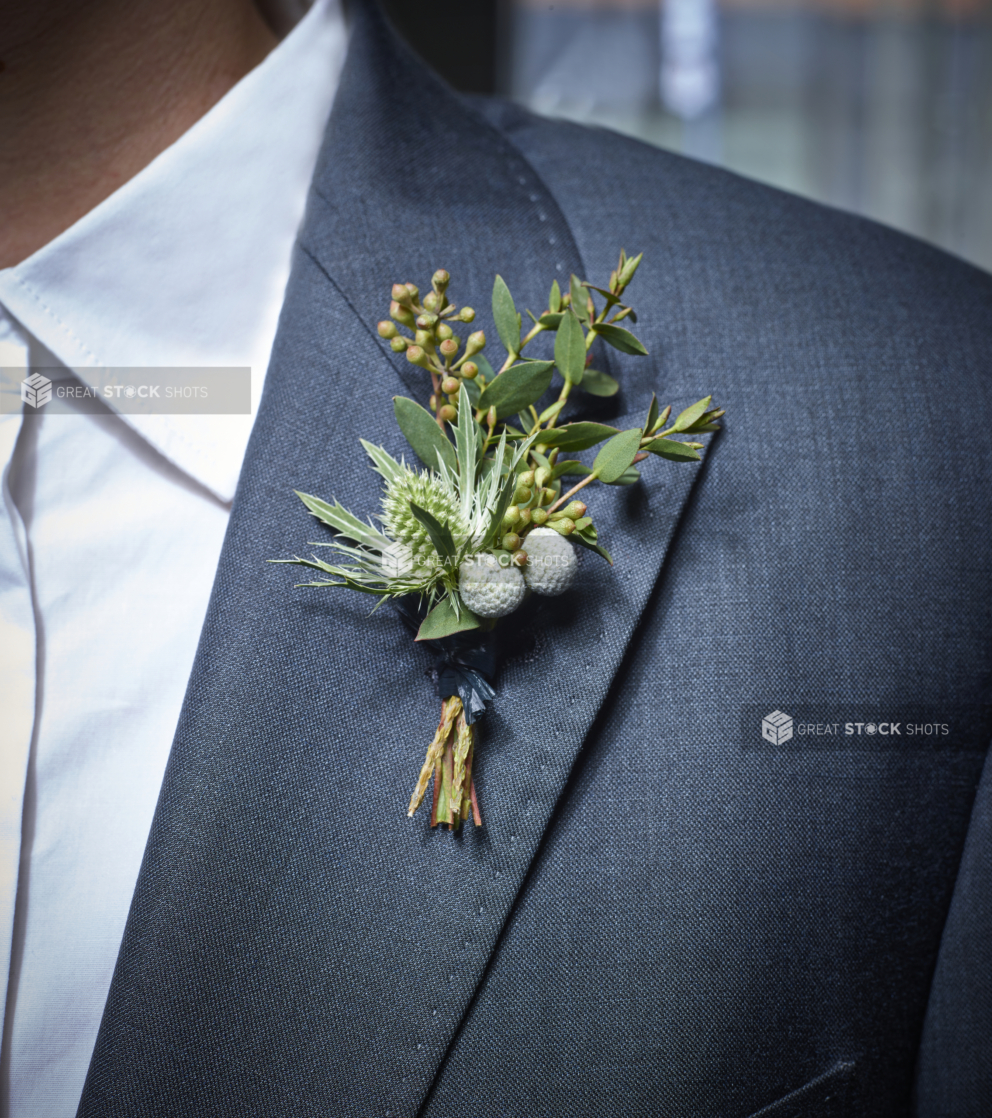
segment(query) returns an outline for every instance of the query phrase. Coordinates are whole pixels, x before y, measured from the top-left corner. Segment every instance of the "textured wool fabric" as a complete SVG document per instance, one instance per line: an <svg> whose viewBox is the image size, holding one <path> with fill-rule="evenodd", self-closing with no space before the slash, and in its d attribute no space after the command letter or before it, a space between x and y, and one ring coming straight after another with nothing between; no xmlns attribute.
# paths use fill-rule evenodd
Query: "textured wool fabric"
<svg viewBox="0 0 992 1118"><path fill-rule="evenodd" d="M974 971L990 965L987 820L972 810L989 740L989 354L992 350L992 278L901 235L622 139L455 97L392 40L373 8L360 6L213 595L83 1099L82 1116L406 1115L553 1118L590 1115L846 1116L908 1114L917 1073L919 1114L987 1114L991 1062ZM552 276L608 274L620 245L646 255L633 289L649 360L603 359L624 386L618 400L582 403L575 413L639 423L652 388L681 407L710 390L729 415L700 467L648 462L639 486L595 493L595 519L616 567L584 555L574 588L527 620L481 729L476 772L485 826L453 837L404 810L438 714L422 653L394 613L337 592L302 591L265 558L291 555L318 531L290 493L296 487L373 512L380 489L356 445L359 434L403 454L389 398L423 391L422 377L374 334L393 280L422 283L442 265L488 329L488 289L499 270L522 306L541 307ZM955 727L943 748L880 736L768 746L748 714L806 705L876 716L919 710ZM943 1110L930 1068L959 1028L970 1031L967 1083Z"/></svg>

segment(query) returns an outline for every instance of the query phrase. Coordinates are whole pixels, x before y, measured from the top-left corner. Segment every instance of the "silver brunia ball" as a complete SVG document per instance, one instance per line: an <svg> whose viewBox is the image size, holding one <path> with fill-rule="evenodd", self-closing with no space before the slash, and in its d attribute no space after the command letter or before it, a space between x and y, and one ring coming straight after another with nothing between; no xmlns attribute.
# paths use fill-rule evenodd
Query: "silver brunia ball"
<svg viewBox="0 0 992 1118"><path fill-rule="evenodd" d="M466 607L480 617L497 618L509 614L522 603L526 590L524 579L519 570L512 566L503 567L492 554L480 553L463 561L459 568L459 594Z"/></svg>
<svg viewBox="0 0 992 1118"><path fill-rule="evenodd" d="M531 530L525 538L523 545L528 558L524 571L525 584L535 593L552 596L563 593L572 583L577 569L578 561L574 548L567 539L551 528L539 527Z"/></svg>

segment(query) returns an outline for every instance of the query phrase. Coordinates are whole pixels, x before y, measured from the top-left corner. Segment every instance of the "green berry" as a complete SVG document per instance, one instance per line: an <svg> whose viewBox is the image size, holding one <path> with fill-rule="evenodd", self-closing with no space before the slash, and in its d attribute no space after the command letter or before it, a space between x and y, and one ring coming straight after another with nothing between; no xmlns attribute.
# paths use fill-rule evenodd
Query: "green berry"
<svg viewBox="0 0 992 1118"><path fill-rule="evenodd" d="M457 395L460 386L460 382L458 378L453 376L446 376L442 382L441 386L443 393L450 395Z"/></svg>
<svg viewBox="0 0 992 1118"><path fill-rule="evenodd" d="M547 522L548 516L547 512L543 509L539 508L532 510L531 521L535 526L542 526Z"/></svg>
<svg viewBox="0 0 992 1118"><path fill-rule="evenodd" d="M442 407L438 413L440 418L444 421L450 423L454 422L457 417L457 410L452 404L447 404Z"/></svg>
<svg viewBox="0 0 992 1118"><path fill-rule="evenodd" d="M461 366L460 372L463 377L470 380L475 378L478 374L478 366L473 362L467 362Z"/></svg>
<svg viewBox="0 0 992 1118"><path fill-rule="evenodd" d="M378 322L377 330L380 337L387 340L394 338L397 334L397 328L394 322L387 320Z"/></svg>
<svg viewBox="0 0 992 1118"><path fill-rule="evenodd" d="M503 536L501 543L503 549L510 552L515 552L521 547L521 539L519 535L511 532Z"/></svg>
<svg viewBox="0 0 992 1118"><path fill-rule="evenodd" d="M390 305L390 317L404 325L410 327L414 326L415 318L412 312L405 306L394 300Z"/></svg>
<svg viewBox="0 0 992 1118"><path fill-rule="evenodd" d="M409 342L407 338L399 335L391 339L390 344L391 351L399 353L403 352L407 349Z"/></svg>
<svg viewBox="0 0 992 1118"><path fill-rule="evenodd" d="M587 506L580 500L573 500L563 508L551 515L553 519L569 518L575 521L585 515Z"/></svg>

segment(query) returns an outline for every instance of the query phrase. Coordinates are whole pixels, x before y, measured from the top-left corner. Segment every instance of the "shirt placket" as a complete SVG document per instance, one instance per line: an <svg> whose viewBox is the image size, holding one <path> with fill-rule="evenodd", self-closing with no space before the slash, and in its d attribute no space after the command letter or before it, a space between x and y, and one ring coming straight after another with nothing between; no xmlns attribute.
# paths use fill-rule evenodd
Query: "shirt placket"
<svg viewBox="0 0 992 1118"><path fill-rule="evenodd" d="M10 477L16 445L23 425L23 410L13 410L13 393L19 404L19 373L28 374L28 340L0 305L0 367L4 369L3 388L6 406L0 412L0 645L0 675L4 716L0 721L0 977L5 999L9 977L20 860L25 783L35 722L37 682L36 631L27 537L24 522L13 500Z"/></svg>

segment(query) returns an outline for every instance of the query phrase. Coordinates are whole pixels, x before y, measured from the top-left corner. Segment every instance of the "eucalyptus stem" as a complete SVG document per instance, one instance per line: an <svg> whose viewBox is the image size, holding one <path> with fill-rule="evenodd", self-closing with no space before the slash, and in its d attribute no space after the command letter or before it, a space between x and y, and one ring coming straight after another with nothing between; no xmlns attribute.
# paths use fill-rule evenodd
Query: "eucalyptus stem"
<svg viewBox="0 0 992 1118"><path fill-rule="evenodd" d="M562 403L566 402L570 393L572 385L572 381L565 380L557 402ZM561 409L552 416L545 427L545 430L550 430L554 428L563 409Z"/></svg>
<svg viewBox="0 0 992 1118"><path fill-rule="evenodd" d="M599 474L595 471L593 471L566 493L560 497L546 510L549 515L555 511L578 492L593 481L598 479Z"/></svg>

